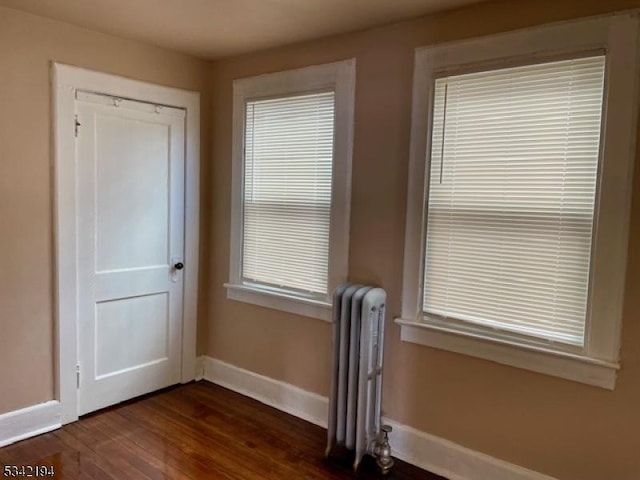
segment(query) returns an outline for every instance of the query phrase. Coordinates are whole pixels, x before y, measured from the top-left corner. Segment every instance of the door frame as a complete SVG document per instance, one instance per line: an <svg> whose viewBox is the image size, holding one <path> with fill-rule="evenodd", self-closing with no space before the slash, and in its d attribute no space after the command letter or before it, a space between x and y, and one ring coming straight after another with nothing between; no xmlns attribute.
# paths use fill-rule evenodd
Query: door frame
<svg viewBox="0 0 640 480"><path fill-rule="evenodd" d="M185 235L183 299L183 327L181 369L181 384L195 380L196 366L196 336L198 293L200 178L200 93L162 86L58 63L52 63L53 186L54 282L54 310L55 398L60 404L63 425L78 420L78 383L76 369L78 364L77 245L75 114L76 90L83 90L119 97L186 109L185 142Z"/></svg>

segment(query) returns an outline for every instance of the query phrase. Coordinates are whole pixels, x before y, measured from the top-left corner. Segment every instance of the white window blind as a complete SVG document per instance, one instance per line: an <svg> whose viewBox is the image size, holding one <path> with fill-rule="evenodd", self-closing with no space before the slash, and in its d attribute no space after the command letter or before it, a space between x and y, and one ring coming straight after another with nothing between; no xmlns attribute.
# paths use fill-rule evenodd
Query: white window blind
<svg viewBox="0 0 640 480"><path fill-rule="evenodd" d="M604 55L584 58L438 78L435 85L425 256L423 310L427 314L575 345L584 343L596 184L598 168L605 60Z"/></svg>
<svg viewBox="0 0 640 480"><path fill-rule="evenodd" d="M324 296L328 291L328 267L334 133L334 92L317 93L251 101L246 104L244 170L243 251L242 274L243 280L269 286Z"/></svg>

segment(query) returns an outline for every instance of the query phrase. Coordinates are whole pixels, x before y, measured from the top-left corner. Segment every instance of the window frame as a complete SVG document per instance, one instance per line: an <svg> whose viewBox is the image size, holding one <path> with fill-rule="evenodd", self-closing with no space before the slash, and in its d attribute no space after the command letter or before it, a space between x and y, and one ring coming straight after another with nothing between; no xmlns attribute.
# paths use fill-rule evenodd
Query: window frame
<svg viewBox="0 0 640 480"><path fill-rule="evenodd" d="M545 26L457 42L415 49L412 120L403 277L402 314L396 321L401 327L401 340L447 350L609 389L614 389L618 370L631 202L633 165L635 161L638 61L638 12L629 12ZM423 271L424 265L432 115L435 79L442 76L571 58L598 51L606 53L602 130L594 219L589 293L584 347L575 347L482 327L430 318L422 312Z"/></svg>
<svg viewBox="0 0 640 480"><path fill-rule="evenodd" d="M228 299L252 304L327 321L331 321L331 292L337 285L346 281L348 268L351 180L354 122L355 82L356 63L353 59L233 80L232 157L232 183L229 280L225 285ZM329 241L328 290L326 296L317 297L296 291L243 280L244 176L244 151L247 101L290 96L330 90L335 92L334 149Z"/></svg>

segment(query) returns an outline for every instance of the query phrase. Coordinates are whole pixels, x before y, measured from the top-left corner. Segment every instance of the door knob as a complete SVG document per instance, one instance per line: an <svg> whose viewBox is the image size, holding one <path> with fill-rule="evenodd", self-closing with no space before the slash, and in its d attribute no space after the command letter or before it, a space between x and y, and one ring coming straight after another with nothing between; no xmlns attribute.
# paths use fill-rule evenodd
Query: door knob
<svg viewBox="0 0 640 480"><path fill-rule="evenodd" d="M184 264L181 262L179 262L175 264L174 267L177 270L182 270L184 268Z"/></svg>

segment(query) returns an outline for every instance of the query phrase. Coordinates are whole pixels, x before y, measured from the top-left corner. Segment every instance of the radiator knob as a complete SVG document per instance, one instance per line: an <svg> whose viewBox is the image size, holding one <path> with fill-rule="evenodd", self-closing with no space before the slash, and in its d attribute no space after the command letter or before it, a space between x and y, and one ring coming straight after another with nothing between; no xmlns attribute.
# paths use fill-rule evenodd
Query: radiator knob
<svg viewBox="0 0 640 480"><path fill-rule="evenodd" d="M392 432L392 427L389 425L381 426L382 439L379 438L375 450L376 462L382 474L386 476L394 465L394 461L391 455L391 448L388 439L388 433Z"/></svg>

